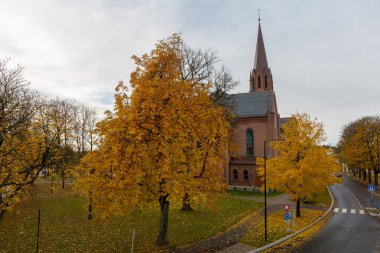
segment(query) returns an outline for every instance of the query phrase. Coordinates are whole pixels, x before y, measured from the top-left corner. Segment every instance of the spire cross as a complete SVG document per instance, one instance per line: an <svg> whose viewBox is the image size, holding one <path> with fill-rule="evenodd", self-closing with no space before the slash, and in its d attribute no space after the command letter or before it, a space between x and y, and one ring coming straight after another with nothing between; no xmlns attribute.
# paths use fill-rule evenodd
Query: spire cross
<svg viewBox="0 0 380 253"><path fill-rule="evenodd" d="M258 21L260 22L261 21L260 10L261 9L257 9L258 13Z"/></svg>

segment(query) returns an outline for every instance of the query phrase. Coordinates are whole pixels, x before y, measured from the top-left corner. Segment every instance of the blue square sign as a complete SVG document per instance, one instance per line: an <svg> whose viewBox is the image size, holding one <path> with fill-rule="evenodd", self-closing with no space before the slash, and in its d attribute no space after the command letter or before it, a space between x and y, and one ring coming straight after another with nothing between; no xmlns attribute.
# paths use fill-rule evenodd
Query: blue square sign
<svg viewBox="0 0 380 253"><path fill-rule="evenodd" d="M368 185L368 191L370 192L374 192L375 190L375 186L373 185Z"/></svg>
<svg viewBox="0 0 380 253"><path fill-rule="evenodd" d="M290 214L289 213L285 213L284 218L285 220L289 220L290 216Z"/></svg>

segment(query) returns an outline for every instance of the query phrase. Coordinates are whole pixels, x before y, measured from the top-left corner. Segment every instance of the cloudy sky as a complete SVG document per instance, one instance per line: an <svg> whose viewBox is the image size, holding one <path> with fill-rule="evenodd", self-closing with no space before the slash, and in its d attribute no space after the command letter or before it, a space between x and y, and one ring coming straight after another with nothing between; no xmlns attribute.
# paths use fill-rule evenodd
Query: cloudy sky
<svg viewBox="0 0 380 253"><path fill-rule="evenodd" d="M334 144L338 141L341 128L345 124L362 116L380 113L380 0L353 1L345 0L286 1L218 0L128 0L122 1L102 0L54 0L0 0L0 58L12 58L11 63L25 66L24 77L31 82L31 86L48 96L57 96L95 107L101 112L112 108L114 87L120 79L127 81L134 65L130 57L135 54L140 55L151 50L157 40L165 38L175 32L181 32L186 43L193 47L217 49L220 57L240 84L235 92L247 92L249 88L249 71L253 67L257 30L257 9L261 9L263 35L269 64L272 70L280 115L287 116L296 111L308 113L325 124L329 143Z"/></svg>

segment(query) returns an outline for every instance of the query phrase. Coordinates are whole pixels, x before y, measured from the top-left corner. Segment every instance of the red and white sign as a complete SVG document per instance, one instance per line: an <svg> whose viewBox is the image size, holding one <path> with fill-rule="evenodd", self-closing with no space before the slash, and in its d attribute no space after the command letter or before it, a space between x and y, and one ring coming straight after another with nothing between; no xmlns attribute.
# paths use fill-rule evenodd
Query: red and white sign
<svg viewBox="0 0 380 253"><path fill-rule="evenodd" d="M288 210L289 210L291 206L288 204L286 205L284 205L285 211L288 212Z"/></svg>

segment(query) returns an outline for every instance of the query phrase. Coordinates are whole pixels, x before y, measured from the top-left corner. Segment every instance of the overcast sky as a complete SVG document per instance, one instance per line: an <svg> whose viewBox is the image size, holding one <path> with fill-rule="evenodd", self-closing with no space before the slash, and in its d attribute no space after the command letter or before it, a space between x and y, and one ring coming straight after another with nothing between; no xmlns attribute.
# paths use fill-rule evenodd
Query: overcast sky
<svg viewBox="0 0 380 253"><path fill-rule="evenodd" d="M338 140L343 125L364 115L379 114L380 102L380 0L348 1L330 0L300 1L204 0L195 1L167 0L116 1L44 0L22 1L0 0L0 58L12 58L11 63L25 66L24 77L31 82L31 86L48 96L58 96L97 108L100 112L113 107L114 88L119 80L128 81L134 64L130 57L135 54L140 55L151 50L157 41L177 32L181 32L186 43L193 47L217 49L220 57L240 84L235 92L249 92L249 71L253 66L258 24L257 8L261 9L263 35L269 64L272 71L279 112L283 117L296 112L306 112L325 124L329 144L335 144Z"/></svg>

